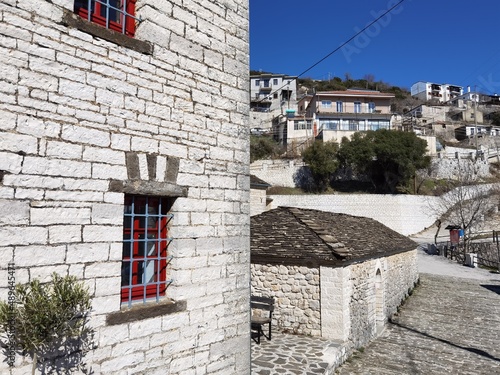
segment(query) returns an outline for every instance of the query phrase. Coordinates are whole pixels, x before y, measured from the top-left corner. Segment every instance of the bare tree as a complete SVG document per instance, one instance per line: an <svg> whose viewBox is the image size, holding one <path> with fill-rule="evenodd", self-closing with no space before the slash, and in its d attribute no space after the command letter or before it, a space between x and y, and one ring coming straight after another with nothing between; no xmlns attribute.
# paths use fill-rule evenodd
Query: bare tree
<svg viewBox="0 0 500 375"><path fill-rule="evenodd" d="M450 181L455 187L441 196L437 208L441 215L441 220L460 227L464 233L463 243L464 255L469 251L470 242L473 237L483 226L485 217L498 207L499 197L499 191L496 185L482 183L477 176L478 175L477 164L471 160L460 160L457 166L454 181Z"/></svg>

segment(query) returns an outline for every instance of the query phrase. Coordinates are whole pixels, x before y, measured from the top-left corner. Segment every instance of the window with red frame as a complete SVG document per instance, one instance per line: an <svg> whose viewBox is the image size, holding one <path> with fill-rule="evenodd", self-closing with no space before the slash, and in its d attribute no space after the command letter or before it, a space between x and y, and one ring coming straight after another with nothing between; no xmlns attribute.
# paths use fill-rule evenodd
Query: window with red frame
<svg viewBox="0 0 500 375"><path fill-rule="evenodd" d="M89 21L98 24L106 28L134 37L137 18L135 16L135 6L136 0L75 0L74 5L74 10L76 14Z"/></svg>
<svg viewBox="0 0 500 375"><path fill-rule="evenodd" d="M166 198L129 195L125 195L123 239L122 266L121 301L130 304L135 301L158 300L166 294L166 290L169 283L166 270L168 261L168 254L167 250L170 240L167 235L167 224L173 215L167 213L172 203Z"/></svg>

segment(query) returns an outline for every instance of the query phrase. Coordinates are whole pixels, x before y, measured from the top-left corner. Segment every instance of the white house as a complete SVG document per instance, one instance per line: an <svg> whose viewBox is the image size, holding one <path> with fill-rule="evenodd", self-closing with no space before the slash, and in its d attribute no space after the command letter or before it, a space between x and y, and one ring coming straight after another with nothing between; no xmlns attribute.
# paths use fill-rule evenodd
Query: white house
<svg viewBox="0 0 500 375"><path fill-rule="evenodd" d="M434 83L430 82L418 81L411 86L411 96L425 101L435 100L442 103L447 102L456 98L463 94L463 87L455 85L447 84L442 84Z"/></svg>
<svg viewBox="0 0 500 375"><path fill-rule="evenodd" d="M296 94L296 78L298 77L279 74L270 74L262 73L262 74L250 76L250 96L251 110L259 112L279 111L283 108L290 108L290 106L295 105L297 99Z"/></svg>
<svg viewBox="0 0 500 375"><path fill-rule="evenodd" d="M349 137L355 132L391 128L392 115L390 109L391 100L394 98L394 94L370 90L357 90L317 92L313 95L306 95L297 102L298 111L279 118L273 123L273 134L280 143L294 149L317 137L326 141L339 141L345 136Z"/></svg>

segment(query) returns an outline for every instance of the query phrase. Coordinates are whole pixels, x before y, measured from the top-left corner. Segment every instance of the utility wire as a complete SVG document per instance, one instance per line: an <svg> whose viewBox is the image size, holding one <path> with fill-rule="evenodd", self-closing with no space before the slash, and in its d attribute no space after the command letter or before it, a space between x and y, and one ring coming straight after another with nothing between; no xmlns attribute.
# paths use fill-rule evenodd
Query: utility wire
<svg viewBox="0 0 500 375"><path fill-rule="evenodd" d="M265 97L270 96L287 86L289 82L295 81L302 76L327 59L332 55L338 51L353 40L359 35L361 34L397 7L402 4L406 0L401 0L393 6L387 10L374 20L343 43L325 56L312 65L301 73L291 80L287 80L288 82ZM266 98L264 98L256 103L261 103Z"/></svg>

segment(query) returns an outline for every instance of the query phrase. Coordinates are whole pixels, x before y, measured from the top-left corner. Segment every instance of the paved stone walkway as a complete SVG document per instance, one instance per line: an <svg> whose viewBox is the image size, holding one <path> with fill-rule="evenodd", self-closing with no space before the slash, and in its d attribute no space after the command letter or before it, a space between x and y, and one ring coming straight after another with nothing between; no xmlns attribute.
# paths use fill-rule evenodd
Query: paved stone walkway
<svg viewBox="0 0 500 375"><path fill-rule="evenodd" d="M320 338L283 334L277 332L273 332L272 340L269 341L262 337L260 345L252 341L252 375L298 374L302 375L327 374L333 374L335 369L342 361L342 356L346 354L339 342L325 340Z"/></svg>
<svg viewBox="0 0 500 375"><path fill-rule="evenodd" d="M364 375L445 374L489 375L500 374L500 280L494 274L490 280L480 279L466 279L449 276L441 276L429 274L421 274L421 284L407 301L393 321L389 323L382 336L370 343L362 352L358 352L335 372L341 375L349 375L360 374Z"/></svg>
<svg viewBox="0 0 500 375"><path fill-rule="evenodd" d="M364 350L356 352L344 365L338 367L346 353L340 343L317 338L273 333L272 341L262 340L260 346L252 341L252 375L296 374L383 375L443 374L472 375L487 375L500 374L500 275L490 273L483 269L465 267L441 257L428 255L420 248L419 253L419 266L421 283L380 337L368 345Z"/></svg>

